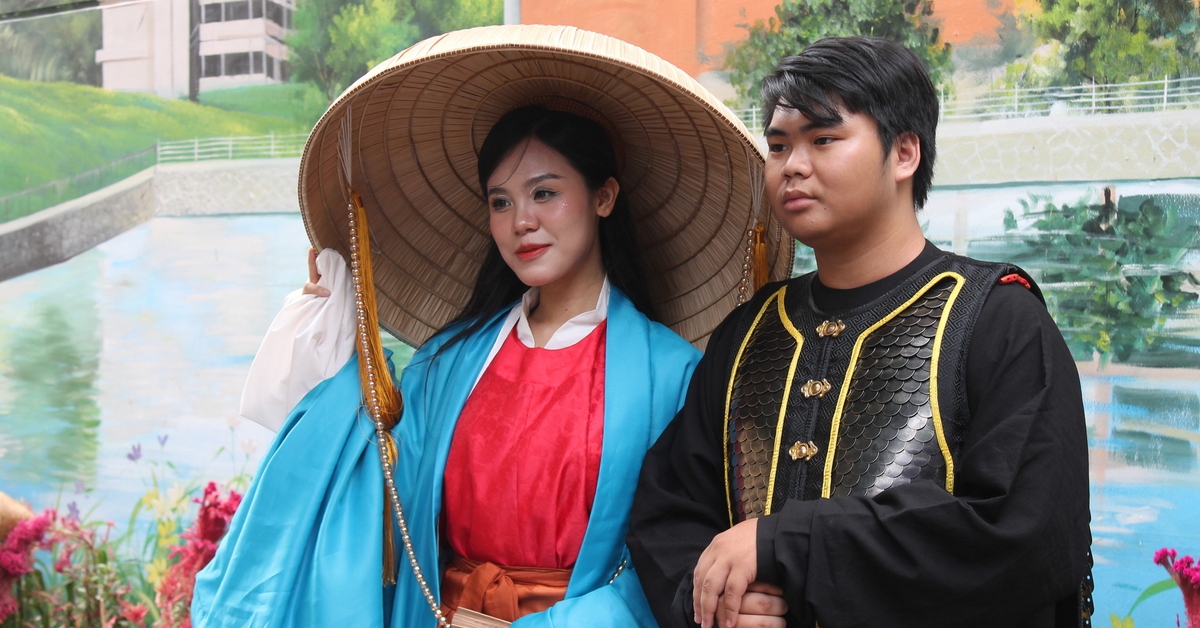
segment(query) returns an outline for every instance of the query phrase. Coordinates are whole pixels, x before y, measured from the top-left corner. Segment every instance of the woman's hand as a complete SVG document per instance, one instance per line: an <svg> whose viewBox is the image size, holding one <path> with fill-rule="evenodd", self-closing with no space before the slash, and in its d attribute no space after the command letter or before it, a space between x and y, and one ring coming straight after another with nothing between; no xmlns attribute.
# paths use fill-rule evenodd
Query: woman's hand
<svg viewBox="0 0 1200 628"><path fill-rule="evenodd" d="M302 288L302 294L310 294L319 297L329 297L331 294L329 290L317 284L321 277L317 269L317 252L314 248L310 247L308 258L309 280Z"/></svg>

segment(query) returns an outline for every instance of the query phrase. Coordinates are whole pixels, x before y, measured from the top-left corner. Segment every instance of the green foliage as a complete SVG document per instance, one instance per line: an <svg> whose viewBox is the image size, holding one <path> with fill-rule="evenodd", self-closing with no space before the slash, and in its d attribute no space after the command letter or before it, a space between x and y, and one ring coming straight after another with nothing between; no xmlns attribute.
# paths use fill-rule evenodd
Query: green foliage
<svg viewBox="0 0 1200 628"><path fill-rule="evenodd" d="M1044 42L1059 42L1038 58L1020 62L1011 67L1006 82L1012 85L1074 85L1092 81L1101 84L1160 79L1166 76L1196 75L1200 68L1200 14L1192 0L1041 0L1042 14L1029 18L1033 29Z"/></svg>
<svg viewBox="0 0 1200 628"><path fill-rule="evenodd" d="M797 54L806 46L824 37L857 35L880 37L898 42L916 54L925 64L935 85L948 81L951 70L951 50L949 44L942 42L938 28L932 17L932 2L928 0L784 0L776 9L776 17L747 26L750 36L727 55L726 66L731 72L730 78L740 97L746 102L756 102L761 79L771 72L781 57Z"/></svg>
<svg viewBox="0 0 1200 628"><path fill-rule="evenodd" d="M421 39L453 30L502 22L504 0L306 0L298 5L293 21L296 30L287 40L294 81L313 83L319 87L328 103L373 66Z"/></svg>
<svg viewBox="0 0 1200 628"><path fill-rule="evenodd" d="M231 112L178 100L169 100L147 94L117 92L67 83L44 83L24 81L0 76L0 197L12 193L96 168L154 145L156 141L226 136L305 132L310 127L276 117Z"/></svg>
<svg viewBox="0 0 1200 628"><path fill-rule="evenodd" d="M421 38L426 38L454 30L479 26L499 24L503 23L503 0L412 0L414 20L420 31Z"/></svg>
<svg viewBox="0 0 1200 628"><path fill-rule="evenodd" d="M417 41L418 33L416 26L411 23L411 9L404 0L366 0L361 4L347 4L333 20L329 30L330 40L330 49L326 59L340 89L343 89L378 63L387 59L397 52Z"/></svg>
<svg viewBox="0 0 1200 628"><path fill-rule="evenodd" d="M199 103L227 110L280 118L303 129L310 129L317 121L329 104L324 94L314 83L297 83L261 85L219 90L204 91L199 94Z"/></svg>
<svg viewBox="0 0 1200 628"><path fill-rule="evenodd" d="M331 47L330 25L343 7L349 3L345 0L306 0L299 3L293 15L293 25L295 30L287 37L288 59L291 66L291 77L293 81L313 83L319 87L325 96L327 101L331 101L340 91L337 78L328 63L326 57Z"/></svg>
<svg viewBox="0 0 1200 628"><path fill-rule="evenodd" d="M0 74L25 80L44 81L69 81L83 84L100 85L101 79L100 67L95 61L95 53L102 45L100 11L96 10L38 18L0 25ZM37 0L16 0L4 3L4 11L40 7L48 3Z"/></svg>
<svg viewBox="0 0 1200 628"><path fill-rule="evenodd" d="M1200 278L1180 269L1185 256L1200 247L1197 226L1180 219L1176 207L1151 197L1124 197L1117 203L1058 205L1033 195L1023 203L1023 218L1031 223L1027 229L1009 231L1009 239L1016 240L1020 250L1009 258L1033 272L1044 291L1051 312L1076 356L1086 359L1098 352L1102 361L1127 361L1136 352L1151 352L1160 349L1167 320L1196 307Z"/></svg>

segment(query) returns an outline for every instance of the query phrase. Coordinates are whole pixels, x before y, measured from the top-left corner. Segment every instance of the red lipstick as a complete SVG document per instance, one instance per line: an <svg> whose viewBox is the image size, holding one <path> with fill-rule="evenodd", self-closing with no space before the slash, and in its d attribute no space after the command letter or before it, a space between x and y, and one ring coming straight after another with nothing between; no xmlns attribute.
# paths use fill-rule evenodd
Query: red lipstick
<svg viewBox="0 0 1200 628"><path fill-rule="evenodd" d="M550 245L546 244L524 244L517 248L516 256L523 261L528 261L537 258L548 250Z"/></svg>

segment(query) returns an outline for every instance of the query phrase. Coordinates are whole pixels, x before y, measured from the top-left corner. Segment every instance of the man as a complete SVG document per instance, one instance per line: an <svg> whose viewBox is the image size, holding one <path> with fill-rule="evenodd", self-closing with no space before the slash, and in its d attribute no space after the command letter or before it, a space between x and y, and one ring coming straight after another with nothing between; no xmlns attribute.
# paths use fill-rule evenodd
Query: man
<svg viewBox="0 0 1200 628"><path fill-rule="evenodd" d="M1071 356L1029 276L1009 265L981 262L942 252L924 239L916 217L932 180L939 103L919 59L898 45L875 38L824 39L782 62L762 85L768 150L765 179L773 213L789 233L815 251L817 272L765 286L715 330L694 376L685 406L645 459L627 542L651 606L662 626L990 626L1088 626L1091 584L1086 436L1079 378Z"/></svg>

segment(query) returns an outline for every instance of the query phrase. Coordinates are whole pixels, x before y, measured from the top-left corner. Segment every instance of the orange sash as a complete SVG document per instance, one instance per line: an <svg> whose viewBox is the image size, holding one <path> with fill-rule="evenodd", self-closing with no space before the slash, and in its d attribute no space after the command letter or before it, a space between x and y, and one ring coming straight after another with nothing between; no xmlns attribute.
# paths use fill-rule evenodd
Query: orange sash
<svg viewBox="0 0 1200 628"><path fill-rule="evenodd" d="M545 610L564 598L572 569L517 567L501 567L489 562L479 562L455 555L442 576L442 610L450 620L459 607L481 612L496 618L511 622L525 615Z"/></svg>

